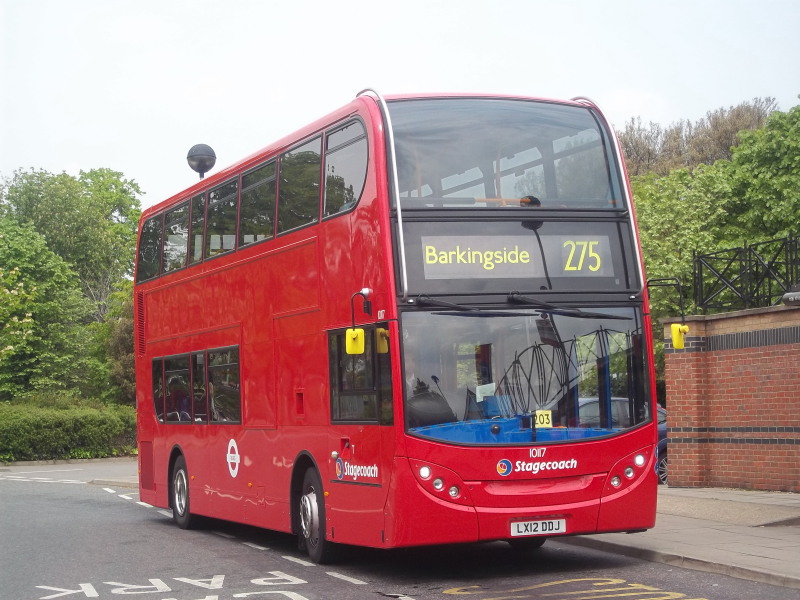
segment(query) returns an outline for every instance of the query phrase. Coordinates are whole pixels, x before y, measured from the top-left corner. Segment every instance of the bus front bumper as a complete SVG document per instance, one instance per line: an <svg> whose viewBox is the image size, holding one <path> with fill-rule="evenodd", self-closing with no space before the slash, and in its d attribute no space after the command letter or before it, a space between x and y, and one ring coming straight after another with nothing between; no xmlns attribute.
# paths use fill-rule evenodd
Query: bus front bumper
<svg viewBox="0 0 800 600"><path fill-rule="evenodd" d="M611 485L609 473L602 473L532 480L509 480L472 482L460 480L454 472L442 467L433 469L427 478L420 475L420 469L427 464L413 459L396 458L396 468L387 502L385 544L390 547L518 539L528 537L591 534L615 531L636 531L651 528L655 523L655 502L657 479L652 465L643 465L641 476L620 489Z"/></svg>

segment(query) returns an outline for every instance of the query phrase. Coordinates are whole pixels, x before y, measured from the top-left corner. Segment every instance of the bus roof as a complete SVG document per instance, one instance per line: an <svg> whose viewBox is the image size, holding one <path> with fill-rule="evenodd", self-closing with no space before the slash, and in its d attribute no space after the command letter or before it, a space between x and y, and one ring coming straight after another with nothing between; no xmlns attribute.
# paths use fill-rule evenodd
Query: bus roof
<svg viewBox="0 0 800 600"><path fill-rule="evenodd" d="M364 93L372 90L363 90L352 101L305 126L284 136L276 141L225 167L213 174L199 180L194 184L182 190L144 210L142 214L143 220L154 214L191 197L200 191L214 186L225 181L234 174L251 166L255 166L266 158L277 154L327 127L333 122L342 120L355 113L361 105L377 110L374 97ZM579 106L591 102L584 98L569 100L516 95L481 93L409 93L405 94L390 94L383 97L387 101L422 99L468 98L501 99L514 99ZM596 108L595 103L590 104Z"/></svg>

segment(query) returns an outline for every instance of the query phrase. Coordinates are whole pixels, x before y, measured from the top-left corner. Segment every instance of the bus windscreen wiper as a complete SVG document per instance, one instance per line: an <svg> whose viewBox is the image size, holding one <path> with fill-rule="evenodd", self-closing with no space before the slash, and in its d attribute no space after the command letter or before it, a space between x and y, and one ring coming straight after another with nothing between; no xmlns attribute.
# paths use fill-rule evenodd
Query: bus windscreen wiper
<svg viewBox="0 0 800 600"><path fill-rule="evenodd" d="M538 308L543 312L564 316L568 316L578 318L589 318L608 319L629 320L631 317L609 314L584 311L577 308L559 307L553 304L526 296L522 295L517 292L511 292L507 297L508 302L514 304L521 304L534 306Z"/></svg>
<svg viewBox="0 0 800 600"><path fill-rule="evenodd" d="M481 309L474 307L449 302L442 300L431 298L426 295L420 295L415 298L415 303L419 306L433 306L454 309L460 311L474 311L479 312Z"/></svg>

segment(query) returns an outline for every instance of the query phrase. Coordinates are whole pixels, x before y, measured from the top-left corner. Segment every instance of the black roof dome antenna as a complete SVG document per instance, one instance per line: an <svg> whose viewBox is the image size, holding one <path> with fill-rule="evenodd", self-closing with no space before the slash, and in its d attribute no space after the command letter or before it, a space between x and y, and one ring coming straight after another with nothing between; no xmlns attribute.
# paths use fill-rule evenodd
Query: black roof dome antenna
<svg viewBox="0 0 800 600"><path fill-rule="evenodd" d="M214 150L209 146L205 144L197 144L191 147L187 155L187 161L190 167L199 174L200 178L204 178L204 174L214 167L216 160L216 156Z"/></svg>

